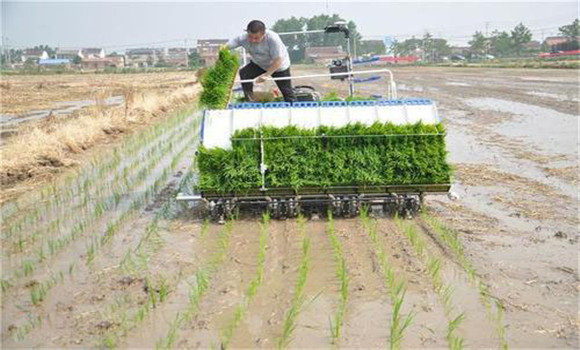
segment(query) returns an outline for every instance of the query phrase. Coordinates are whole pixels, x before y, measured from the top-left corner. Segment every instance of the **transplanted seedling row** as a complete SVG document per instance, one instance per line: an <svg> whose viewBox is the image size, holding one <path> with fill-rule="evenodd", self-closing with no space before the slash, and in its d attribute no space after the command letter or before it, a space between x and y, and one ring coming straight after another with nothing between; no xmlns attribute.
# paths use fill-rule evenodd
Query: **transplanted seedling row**
<svg viewBox="0 0 580 350"><path fill-rule="evenodd" d="M107 226L107 230L103 236L99 239L92 241L87 251L87 262L90 263L92 252L99 249L102 245L106 244L115 233L119 230L120 226L124 223L143 206L151 200L154 196L162 188L171 172L176 165L178 160L184 155L192 141L195 134L186 132L191 129L186 129L183 135L184 138L189 135L189 137L184 140L179 140L180 144L181 144L180 151L171 156L171 161L169 166L163 166L162 174L156 179L144 193L139 194L137 198L132 203L128 211L120 215L116 221L110 222ZM155 166L165 157L159 156L159 159L155 160ZM170 152L174 148L172 143L169 143L170 147L169 146ZM152 171L150 168L148 173Z"/></svg>
<svg viewBox="0 0 580 350"><path fill-rule="evenodd" d="M389 291L390 300L393 310L390 326L389 343L390 350L400 349L406 330L412 322L414 317L414 313L410 312L406 314L402 314L401 308L404 302L406 290L405 281L402 277L397 276L388 258L384 248L377 236L377 221L369 218L367 208L362 209L360 219L366 232L369 236L371 240L373 248L377 257L385 285Z"/></svg>
<svg viewBox="0 0 580 350"><path fill-rule="evenodd" d="M330 326L332 341L333 344L337 345L341 336L341 331L344 318L349 297L349 278L347 266L342 247L335 231L334 224L334 220L331 212L329 210L328 217L328 224L327 229L333 249L337 271L336 272L340 282L340 297L337 309L335 315L330 321Z"/></svg>
<svg viewBox="0 0 580 350"><path fill-rule="evenodd" d="M47 225L51 226L54 221L70 213L70 209L77 205L86 205L96 194L91 192L97 191L118 179L122 176L126 177L138 163L139 158L148 156L144 152L150 152L159 146L160 142L172 138L165 136L171 130L175 134L183 129L180 125L185 125L188 121L184 118L191 113L187 110L187 113L180 113L153 128L135 135L145 135L135 147L134 151L126 151L114 148L112 157L106 157L100 166L98 160L91 161L89 166L75 171L59 184L53 184L40 192L47 193L41 197L33 208L29 209L26 214L4 222L5 227L4 236L9 238L15 233L20 233L24 231L29 231L33 228L43 228L39 225ZM120 163L122 159L124 163L133 158L133 163L126 166Z"/></svg>
<svg viewBox="0 0 580 350"><path fill-rule="evenodd" d="M44 221L43 218L50 217L58 209L65 211L70 207L75 198L87 191L92 187L104 181L108 181L111 175L115 173L116 168L122 169L122 161L139 156L142 149L147 149L152 142L164 134L170 129L179 130L176 126L181 123L191 114L192 110L187 110L170 117L165 121L125 139L122 145L113 148L111 157L104 158L100 155L81 168L74 171L59 182L49 185L37 192L32 193L29 198L16 200L11 204L4 205L17 207L20 213L27 213L11 218L15 215L5 216L4 226L8 226L4 231L4 236L10 237L12 233L17 232ZM25 201L31 204L18 204L19 201Z"/></svg>
<svg viewBox="0 0 580 350"><path fill-rule="evenodd" d="M160 250L164 243L163 239L159 234L159 224L161 219L169 216L171 208L175 203L175 199L173 195L155 214L153 218L148 223L144 232L135 248L129 248L119 265L119 269L130 275L146 275L145 280L149 281L149 262L153 254ZM131 314L129 310L117 308L118 312L111 312L105 319L116 319L121 320L121 327L107 333L100 339L99 344L109 348L115 348L121 341L122 337L126 336L131 330L139 326L145 319L151 310L167 299L167 295L181 280L181 272L169 279L163 278L161 287L164 292L160 292L160 297L155 298L155 294L150 295L147 302L138 307ZM185 147L180 153L173 157L171 164L171 168L173 169L189 147ZM188 178L192 173L192 167L190 167L186 175L182 180L176 191L182 190ZM196 141L194 136L198 134L194 131L189 133L193 138L188 145ZM123 304L129 304L130 300L125 300ZM207 225L204 225L203 231L207 229Z"/></svg>
<svg viewBox="0 0 580 350"><path fill-rule="evenodd" d="M173 348L179 336L180 328L185 324L191 321L199 309L199 304L202 298L210 287L214 276L218 269L222 264L228 251L231 233L234 226L234 221L229 220L226 224L224 228L218 235L218 248L209 259L198 270L193 276L190 276L188 283L190 287L189 292L188 303L182 312L178 312L171 322L169 329L165 337L158 339L156 346L157 349L169 349ZM207 225L203 225L203 230L207 230ZM205 236L204 231L201 236Z"/></svg>
<svg viewBox="0 0 580 350"><path fill-rule="evenodd" d="M168 167L164 169L155 181L149 182L145 191L139 194L124 211L119 214L118 219L109 223L103 235L96 242L94 237L87 249L86 257L88 262L94 259L98 246L106 243L119 229L122 223L128 219L134 211L148 201L159 190L170 174ZM31 289L31 300L34 305L38 304L44 300L48 292L58 281L62 281L64 274L63 270L58 274L59 278L52 278L44 282L40 282ZM182 157L189 144L195 139L196 135L192 133L187 133L191 130L187 128L182 132L181 140L189 135L189 139L180 142L181 151L173 154L170 165L174 167L177 163L176 158ZM22 337L25 334L20 330L32 328L28 327L31 323L19 327L18 332ZM158 163L163 157L159 156L149 160L154 164ZM69 274L74 273L74 263L68 269ZM171 152L174 147L172 144L166 149ZM32 270L34 266L24 267L27 271ZM102 212L106 209L102 207Z"/></svg>
<svg viewBox="0 0 580 350"><path fill-rule="evenodd" d="M298 223L298 231L299 235L302 239L302 253L299 267L298 268L298 278L295 286L293 298L289 309L285 314L282 332L278 340L278 348L281 349L288 347L288 346L292 340L293 333L296 328L296 322L300 312L306 301L304 293L304 289L310 269L311 261L310 251L311 245L311 240L305 228L306 219L300 214L297 219Z"/></svg>
<svg viewBox="0 0 580 350"><path fill-rule="evenodd" d="M40 238L43 245L47 244L52 255L64 244L68 243L69 237L50 237L56 233L67 231L67 227L74 227L77 232L80 226L84 226L81 219L90 214L95 219L99 217L105 212L115 209L123 196L146 178L151 169L153 164L173 148L173 142L166 141L158 143L148 150L145 163L142 159L135 159L126 170L114 177L111 182L103 183L93 191L86 191L80 204L69 208L61 214L53 213L54 218L48 226L42 226L38 228L29 235L23 233L17 234L18 240L14 242L15 248L12 253L22 252L26 246L29 250ZM180 139L186 136L182 128Z"/></svg>
<svg viewBox="0 0 580 350"><path fill-rule="evenodd" d="M253 278L250 282L247 288L242 302L235 307L233 314L224 327L220 330L221 348L226 350L229 346L234 333L234 332L241 322L252 300L257 293L259 288L263 281L264 271L264 267L266 256L266 247L268 239L270 219L269 215L266 212L262 217L262 222L260 226L259 248L257 262L257 266L255 274Z"/></svg>
<svg viewBox="0 0 580 350"><path fill-rule="evenodd" d="M111 239L113 235L117 233L121 225L125 222L141 207L146 203L161 189L161 185L165 182L170 172L165 169L160 177L152 183L146 191L132 201L127 210L120 214L117 220L108 224L105 233L99 238L92 237L91 242L87 249L86 256L86 262L89 263L94 259L100 247ZM58 278L52 277L48 280L35 285L31 290L31 300L35 306L42 302L45 298L49 290L53 288L57 283L63 281L65 274L61 271ZM183 150L177 154L181 157L188 143L184 142ZM73 273L74 265L69 268L69 274ZM142 320L137 312L134 319ZM147 307L151 304L147 304L141 307L141 312L144 312L143 307ZM23 336L23 332L19 332L18 336ZM28 329L29 327L24 327Z"/></svg>
<svg viewBox="0 0 580 350"><path fill-rule="evenodd" d="M443 261L439 258L435 257L427 248L427 244L423 238L417 231L413 223L405 221L395 216L395 224L406 236L411 244L412 248L422 261L435 291L438 295L443 305L444 311L448 319L448 324L446 337L450 350L458 350L463 349L465 345L465 341L463 337L457 334L457 329L465 318L465 314L457 310L453 302L453 290L452 286L446 283L443 278L441 272Z"/></svg>
<svg viewBox="0 0 580 350"><path fill-rule="evenodd" d="M96 203L92 212L89 208L84 208L73 213L76 220L71 223L72 227L66 234L56 238L44 238L47 242L47 246L41 245L33 256L23 259L19 269L15 273L15 277L25 277L31 275L35 270L37 265L48 258L53 256L74 241L79 237L107 212L118 209L121 197L120 193L126 193L142 183L157 165L173 148L173 142L169 142L165 148L161 149L159 153L152 158L148 158L143 169L136 174L132 181L124 184L127 187L120 187L118 184L118 188L111 191L120 195L106 196L99 197L101 201ZM95 239L89 244L87 251L87 261L91 261L98 246L103 243L118 230L121 221L126 221L130 216L126 211L120 215L119 219L115 220L108 224L105 235L100 241ZM133 212L155 192L168 175L167 172L157 183L135 199L128 209ZM186 128L182 132L179 142L186 136L191 135L187 133L188 129ZM44 251L48 249L48 254Z"/></svg>
<svg viewBox="0 0 580 350"><path fill-rule="evenodd" d="M426 226L429 231L434 233L437 238L446 246L450 249L454 256L466 273L469 279L478 289L481 300L485 306L487 311L487 315L496 325L496 330L500 339L500 345L502 349L508 349L508 345L506 331L503 319L503 312L504 308L500 300L493 301L488 286L482 281L473 265L466 255L462 244L456 232L453 231L446 227L434 217L423 212L421 217Z"/></svg>

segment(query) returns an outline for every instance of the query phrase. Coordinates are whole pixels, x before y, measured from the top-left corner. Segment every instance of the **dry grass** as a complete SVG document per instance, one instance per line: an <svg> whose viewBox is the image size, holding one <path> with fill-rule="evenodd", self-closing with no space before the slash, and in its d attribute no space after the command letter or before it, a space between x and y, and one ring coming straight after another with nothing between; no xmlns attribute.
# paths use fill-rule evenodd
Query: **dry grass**
<svg viewBox="0 0 580 350"><path fill-rule="evenodd" d="M123 95L128 88L137 91L171 91L181 87L190 85L197 81L197 75L193 72L166 72L164 73L123 74L82 74L58 75L1 76L0 81L0 114L15 114L20 115L33 110L54 108L56 102L84 100L98 100L102 96L106 97Z"/></svg>
<svg viewBox="0 0 580 350"><path fill-rule="evenodd" d="M579 168L576 164L576 166L572 166L559 168L553 168L545 167L543 168L544 172L548 174L548 176L554 176L569 182L575 186L578 184L579 174Z"/></svg>
<svg viewBox="0 0 580 350"><path fill-rule="evenodd" d="M524 176L503 172L499 170L490 164L474 164L462 163L454 165L455 174L461 183L468 186L497 186L501 184L508 184L517 193L522 193L537 196L555 197L560 194L552 187L533 179Z"/></svg>
<svg viewBox="0 0 580 350"><path fill-rule="evenodd" d="M125 89L124 94L128 102L126 106L108 107L99 104L79 111L75 116L61 119L56 118L28 124L20 128L18 134L8 139L0 150L1 155L0 170L0 182L2 190L0 202L4 202L20 193L25 189L51 178L65 168L78 164L90 148L101 143L109 142L120 134L126 133L191 103L198 91L198 85L190 85L164 91L142 91L137 93L132 89Z"/></svg>
<svg viewBox="0 0 580 350"><path fill-rule="evenodd" d="M528 177L500 171L489 164L467 164L463 163L454 165L455 174L462 184L468 186L482 186L489 187L508 186L511 191L502 191L502 194L496 194L492 196L493 201L500 203L507 207L515 210L518 214L528 218L540 220L561 220L574 224L578 224L578 219L574 217L569 217L559 210L560 206L571 208L577 208L578 206L573 197L564 194L555 188ZM577 167L570 167L570 169L564 168L567 173L573 173ZM554 206L553 202L554 198L558 199L559 206Z"/></svg>

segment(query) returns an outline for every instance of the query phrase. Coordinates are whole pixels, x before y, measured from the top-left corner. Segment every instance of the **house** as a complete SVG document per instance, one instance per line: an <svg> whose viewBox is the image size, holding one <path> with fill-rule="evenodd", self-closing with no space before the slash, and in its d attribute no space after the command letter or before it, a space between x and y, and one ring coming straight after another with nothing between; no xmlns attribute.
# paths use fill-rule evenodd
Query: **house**
<svg viewBox="0 0 580 350"><path fill-rule="evenodd" d="M140 48L134 49L127 50L125 60L128 66L135 67L151 67L155 65L159 60L159 55L156 49L150 48Z"/></svg>
<svg viewBox="0 0 580 350"><path fill-rule="evenodd" d="M80 64L83 69L92 70L102 70L106 68L123 68L125 64L125 60L123 56L111 56L103 58L93 58L83 59Z"/></svg>
<svg viewBox="0 0 580 350"><path fill-rule="evenodd" d="M42 59L48 59L49 57L48 53L47 52L43 50L31 49L24 49L22 53L21 58L21 62L24 63L28 61L33 61L35 62Z"/></svg>
<svg viewBox="0 0 580 350"><path fill-rule="evenodd" d="M329 60L334 59L340 59L346 57L346 52L344 52L341 46L325 46L321 47L307 47L305 50L305 57L313 59L317 63L325 63Z"/></svg>
<svg viewBox="0 0 580 350"><path fill-rule="evenodd" d="M39 67L46 68L70 68L72 60L68 59L62 59L58 58L60 59L40 59L38 62Z"/></svg>
<svg viewBox="0 0 580 350"><path fill-rule="evenodd" d="M551 37L547 37L544 42L547 46L552 47L554 47L558 45L566 43L568 40L568 38L564 36L553 36Z"/></svg>
<svg viewBox="0 0 580 350"><path fill-rule="evenodd" d="M471 53L471 47L469 46L453 46L449 49L451 49L451 55L457 55L466 57L470 55Z"/></svg>
<svg viewBox="0 0 580 350"><path fill-rule="evenodd" d="M82 57L81 54L81 50L79 49L65 49L57 48L56 51L55 58L62 59L68 59L72 61L77 57Z"/></svg>
<svg viewBox="0 0 580 350"><path fill-rule="evenodd" d="M79 56L83 59L105 58L106 57L104 49L100 48L84 48L80 50Z"/></svg>
<svg viewBox="0 0 580 350"><path fill-rule="evenodd" d="M574 51L580 49L580 37L573 38L564 36L559 36L555 37L550 37L546 38L542 46L543 49L551 52L568 51Z"/></svg>
<svg viewBox="0 0 580 350"><path fill-rule="evenodd" d="M532 51L536 50L540 50L540 47L541 45L539 41L534 40L529 42L523 45L526 50L532 50Z"/></svg>
<svg viewBox="0 0 580 350"><path fill-rule="evenodd" d="M163 52L162 58L166 64L171 66L175 66L188 67L188 53L186 48L166 48Z"/></svg>
<svg viewBox="0 0 580 350"><path fill-rule="evenodd" d="M217 60L220 47L228 43L228 39L204 39L197 41L197 51L200 57L201 64L205 66L210 66L214 64Z"/></svg>

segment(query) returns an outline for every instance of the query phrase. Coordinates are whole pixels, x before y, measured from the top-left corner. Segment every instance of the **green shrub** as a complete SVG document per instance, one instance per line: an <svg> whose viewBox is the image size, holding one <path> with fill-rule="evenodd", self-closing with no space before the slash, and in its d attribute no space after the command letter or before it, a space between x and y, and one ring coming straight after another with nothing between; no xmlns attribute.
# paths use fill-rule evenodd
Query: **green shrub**
<svg viewBox="0 0 580 350"><path fill-rule="evenodd" d="M352 101L369 100L373 100L374 98L360 96L354 95L356 96L349 96L345 98L344 99L340 97L336 91L332 91L321 98L321 101Z"/></svg>
<svg viewBox="0 0 580 350"><path fill-rule="evenodd" d="M219 53L219 58L214 66L208 69L201 80L203 91L200 97L200 102L202 106L212 109L219 109L223 108L227 105L232 85L239 65L237 56L226 49L222 49Z"/></svg>
<svg viewBox="0 0 580 350"><path fill-rule="evenodd" d="M265 162L268 167L265 182L267 188L290 187L297 190L304 187L318 187L364 185L440 184L450 182L450 168L446 160L443 124L427 125L421 123L406 125L383 124L378 122L368 126L359 123L338 127L321 126L313 129L303 129L293 126L278 128L273 127L251 128L237 131L232 138L232 149L226 150L218 148L206 149L201 145L197 159L200 173L199 189L223 192L236 191L259 188L262 184L260 171L260 130L264 138L271 138L264 141ZM363 135L374 135L371 137L358 137Z"/></svg>

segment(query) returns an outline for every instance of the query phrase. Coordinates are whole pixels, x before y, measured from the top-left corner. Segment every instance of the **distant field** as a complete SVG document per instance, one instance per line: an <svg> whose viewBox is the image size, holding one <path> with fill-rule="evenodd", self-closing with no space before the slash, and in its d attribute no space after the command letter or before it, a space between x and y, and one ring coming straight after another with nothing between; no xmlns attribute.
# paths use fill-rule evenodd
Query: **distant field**
<svg viewBox="0 0 580 350"><path fill-rule="evenodd" d="M25 114L30 111L57 107L56 102L64 102L100 99L113 96L121 96L131 91L168 91L176 88L183 87L196 81L195 72L188 71L186 72L146 73L138 74L73 74L61 75L57 74L51 75L10 75L2 77L0 85L1 92L0 97L0 114Z"/></svg>

